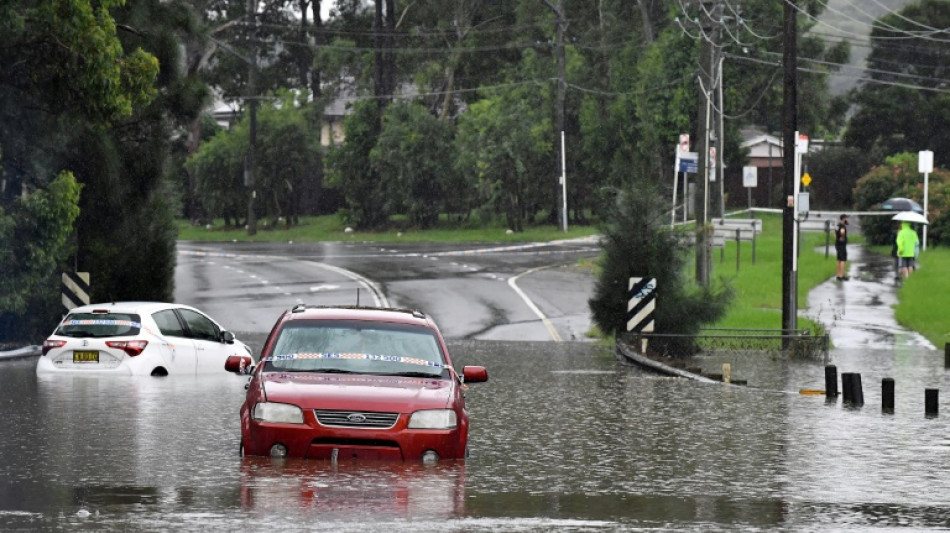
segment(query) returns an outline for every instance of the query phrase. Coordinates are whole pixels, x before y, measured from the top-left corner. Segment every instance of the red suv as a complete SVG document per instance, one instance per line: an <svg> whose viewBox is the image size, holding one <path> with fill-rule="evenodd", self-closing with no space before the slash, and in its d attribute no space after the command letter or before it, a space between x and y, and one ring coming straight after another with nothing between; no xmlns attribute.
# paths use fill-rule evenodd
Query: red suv
<svg viewBox="0 0 950 533"><path fill-rule="evenodd" d="M251 373L246 399L241 409L241 446L243 454L337 460L356 459L381 459L430 462L465 457L469 424L463 392L467 383L487 381L487 370L479 366L465 366L460 374L456 373L441 333L431 318L417 311L358 307L310 307L299 305L281 315L265 342L258 365L250 369L246 357L232 357L225 368L236 373Z"/></svg>

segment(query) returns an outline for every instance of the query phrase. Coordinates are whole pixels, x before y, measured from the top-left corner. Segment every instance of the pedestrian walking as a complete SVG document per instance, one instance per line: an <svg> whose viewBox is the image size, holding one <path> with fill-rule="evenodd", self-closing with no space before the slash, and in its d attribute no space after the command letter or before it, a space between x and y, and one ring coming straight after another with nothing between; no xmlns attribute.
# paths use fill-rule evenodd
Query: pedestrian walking
<svg viewBox="0 0 950 533"><path fill-rule="evenodd" d="M901 278L906 278L913 273L915 266L915 254L919 239L916 231L912 228L910 223L905 221L901 223L901 229L898 233L896 238L897 252L900 263Z"/></svg>
<svg viewBox="0 0 950 533"><path fill-rule="evenodd" d="M837 267L836 280L841 281L846 281L850 279L847 275L847 247L848 237L847 233L848 217L847 213L839 216L839 223L835 231L835 246L837 257Z"/></svg>

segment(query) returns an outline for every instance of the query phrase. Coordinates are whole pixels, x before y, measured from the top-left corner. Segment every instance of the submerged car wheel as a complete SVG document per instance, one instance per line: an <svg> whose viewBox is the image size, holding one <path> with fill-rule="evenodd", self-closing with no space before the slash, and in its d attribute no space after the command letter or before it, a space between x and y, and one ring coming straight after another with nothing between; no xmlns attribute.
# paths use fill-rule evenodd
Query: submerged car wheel
<svg viewBox="0 0 950 533"><path fill-rule="evenodd" d="M151 373L150 375L154 377L165 377L168 375L168 371L163 367L156 367Z"/></svg>

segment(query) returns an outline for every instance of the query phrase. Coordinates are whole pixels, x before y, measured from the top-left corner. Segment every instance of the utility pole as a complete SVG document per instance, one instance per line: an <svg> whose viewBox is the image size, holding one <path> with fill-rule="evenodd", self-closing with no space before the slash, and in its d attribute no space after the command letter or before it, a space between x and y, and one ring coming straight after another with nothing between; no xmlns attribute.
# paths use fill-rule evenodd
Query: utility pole
<svg viewBox="0 0 950 533"><path fill-rule="evenodd" d="M694 196L694 211L696 215L696 282L704 287L709 285L711 266L711 229L708 225L710 201L710 171L716 171L710 168L710 148L715 142L716 135L711 135L714 89L718 59L718 41L720 28L721 0L702 0L701 6L703 20L700 27L701 31L699 81L700 98L698 100L698 125L700 129L697 136L697 163L699 170L696 176L702 180L702 191L698 186Z"/></svg>
<svg viewBox="0 0 950 533"><path fill-rule="evenodd" d="M564 15L563 0L557 0L556 6L547 0L543 0L545 5L556 14L556 60L558 75L556 99L556 130L555 153L561 165L558 182L560 202L558 207L560 224L562 231L567 231L566 166L564 135L565 126L566 76L564 41L564 34L567 24Z"/></svg>
<svg viewBox="0 0 950 533"><path fill-rule="evenodd" d="M783 285L782 324L785 335L794 334L797 329L797 267L794 263L796 222L796 200L794 196L796 182L799 178L795 174L797 150L797 27L796 19L797 11L797 0L785 0L784 8L783 93L783 191L786 199L783 211L783 250L782 271ZM783 348L787 348L788 337L784 337Z"/></svg>
<svg viewBox="0 0 950 533"><path fill-rule="evenodd" d="M255 43L257 0L248 0L247 5L250 27L248 31L250 48L249 60L248 92L249 132L248 149L245 162L245 184L249 190L247 221L247 231L249 236L255 235L257 230L257 221L255 205L256 201L257 166L256 161L256 133L257 126L256 122L257 106L257 47Z"/></svg>

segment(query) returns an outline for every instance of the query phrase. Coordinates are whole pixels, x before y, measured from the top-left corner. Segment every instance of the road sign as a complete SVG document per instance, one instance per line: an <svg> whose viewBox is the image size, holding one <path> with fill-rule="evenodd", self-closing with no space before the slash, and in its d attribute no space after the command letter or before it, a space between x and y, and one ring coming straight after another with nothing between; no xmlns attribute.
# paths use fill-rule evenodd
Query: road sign
<svg viewBox="0 0 950 533"><path fill-rule="evenodd" d="M681 154L686 154L689 150L689 142L690 136L686 133L679 135L679 140L678 149Z"/></svg>
<svg viewBox="0 0 950 533"><path fill-rule="evenodd" d="M629 297L627 311L627 330L636 333L650 333L654 331L654 315L656 300L656 278L636 278L630 277L628 283L628 293Z"/></svg>
<svg viewBox="0 0 950 533"><path fill-rule="evenodd" d="M82 305L87 305L90 303L89 294L90 287L89 283L90 279L89 272L64 272L62 275L62 293L61 300L63 305L67 311Z"/></svg>
<svg viewBox="0 0 950 533"><path fill-rule="evenodd" d="M802 184L806 187L808 187L812 181L812 179L810 175L806 172L801 179Z"/></svg>
<svg viewBox="0 0 950 533"><path fill-rule="evenodd" d="M679 172L690 173L697 173L698 171L697 160L698 156L697 152L680 152L680 161Z"/></svg>
<svg viewBox="0 0 950 533"><path fill-rule="evenodd" d="M757 177L758 171L757 167L753 166L743 166L743 186L748 188L752 188L757 187Z"/></svg>

